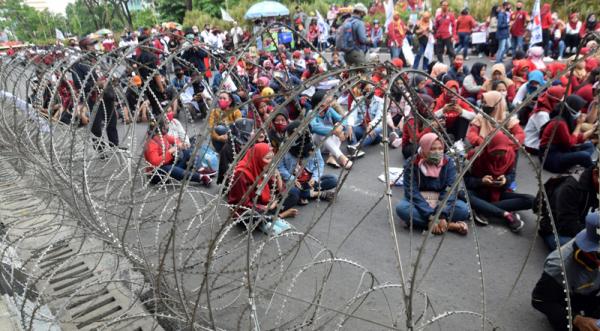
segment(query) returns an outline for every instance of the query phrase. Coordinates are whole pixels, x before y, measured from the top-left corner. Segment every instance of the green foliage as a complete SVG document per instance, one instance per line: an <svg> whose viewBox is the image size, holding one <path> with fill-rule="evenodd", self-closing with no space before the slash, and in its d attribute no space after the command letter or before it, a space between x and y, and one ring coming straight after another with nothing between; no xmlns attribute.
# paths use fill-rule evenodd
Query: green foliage
<svg viewBox="0 0 600 331"><path fill-rule="evenodd" d="M160 19L163 21L169 21L182 22L184 18L186 10L185 9L185 2L181 0L177 1L169 0L159 0L155 2L157 10L160 15Z"/></svg>
<svg viewBox="0 0 600 331"><path fill-rule="evenodd" d="M5 20L0 23L1 28L8 28L20 40L28 41L52 39L55 35L55 28L64 29L66 22L64 16L53 14L47 11L36 11L35 9L24 4L22 0L5 0L0 3L0 10Z"/></svg>
<svg viewBox="0 0 600 331"><path fill-rule="evenodd" d="M158 18L155 13L152 9L144 9L144 10L132 12L132 19L134 28L143 27L147 27L152 26L159 23Z"/></svg>

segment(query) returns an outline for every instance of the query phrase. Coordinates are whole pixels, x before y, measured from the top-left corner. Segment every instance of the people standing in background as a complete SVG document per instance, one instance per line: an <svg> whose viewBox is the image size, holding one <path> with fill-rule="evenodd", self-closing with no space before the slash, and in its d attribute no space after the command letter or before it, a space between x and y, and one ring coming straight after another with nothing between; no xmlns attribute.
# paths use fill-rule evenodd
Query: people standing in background
<svg viewBox="0 0 600 331"><path fill-rule="evenodd" d="M457 53L459 53L462 48L463 58L468 60L468 53L470 46L470 40L473 30L477 25L477 23L473 17L469 13L468 9L466 8L462 10L461 15L457 19L456 24L459 41L458 42L458 46L456 50Z"/></svg>
<svg viewBox="0 0 600 331"><path fill-rule="evenodd" d="M495 59L496 63L503 63L503 58L505 54L508 47L509 29L509 25L507 19L508 19L505 11L503 7L498 7L498 12L497 17L498 23L496 35L496 39L498 40L498 50L496 54L496 58Z"/></svg>
<svg viewBox="0 0 600 331"><path fill-rule="evenodd" d="M526 26L530 19L529 15L523 8L523 4L520 0L516 4L516 11L510 14L510 31L513 57L516 53L517 49L523 51L524 51L524 36L526 32Z"/></svg>
<svg viewBox="0 0 600 331"><path fill-rule="evenodd" d="M444 49L446 51L452 63L455 55L453 44L453 39L456 39L456 19L453 13L449 9L449 4L447 0L443 0L441 3L441 9L440 14L436 16L434 26L436 42L435 47L435 53L439 62L443 62Z"/></svg>
<svg viewBox="0 0 600 331"><path fill-rule="evenodd" d="M431 13L425 10L422 14L421 19L416 23L415 32L418 42L419 49L417 54L413 65L413 69L418 69L421 58L423 59L422 69L426 71L429 66L429 59L424 56L425 50L427 46L431 33L433 29L433 25L431 19Z"/></svg>
<svg viewBox="0 0 600 331"><path fill-rule="evenodd" d="M391 57L392 59L401 57L401 50L406 34L406 27L399 14L395 13L393 17L393 21L389 23L388 28L388 46L391 52Z"/></svg>
<svg viewBox="0 0 600 331"><path fill-rule="evenodd" d="M498 42L496 36L497 31L498 27L498 21L497 17L498 11L498 5L493 5L490 14L486 20L486 25L487 23L489 37L487 50L487 54L490 58L494 56L498 48Z"/></svg>
<svg viewBox="0 0 600 331"><path fill-rule="evenodd" d="M547 56L549 55L549 42L551 38L550 32L552 25L552 19L551 6L549 3L545 3L542 7L540 15L541 16L542 36L543 40L542 41L542 47L544 47L544 55Z"/></svg>
<svg viewBox="0 0 600 331"><path fill-rule="evenodd" d="M230 31L235 49L237 49L241 42L242 42L243 38L244 31L243 30L238 24L235 20L233 23L233 27Z"/></svg>

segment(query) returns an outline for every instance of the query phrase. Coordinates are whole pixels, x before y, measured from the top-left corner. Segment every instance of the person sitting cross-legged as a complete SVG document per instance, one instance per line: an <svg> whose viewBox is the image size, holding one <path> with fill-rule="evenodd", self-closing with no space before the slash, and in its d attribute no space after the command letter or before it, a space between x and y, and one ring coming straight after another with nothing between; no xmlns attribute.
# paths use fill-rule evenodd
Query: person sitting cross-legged
<svg viewBox="0 0 600 331"><path fill-rule="evenodd" d="M419 141L419 153L406 161L404 169L403 180L405 191L405 196L396 206L396 213L407 226L412 225L417 228L428 229L434 234L442 234L449 230L462 234L467 234L469 228L466 222L470 213L469 208L466 203L458 199L456 192L448 192L448 189L456 182L456 167L454 161L444 154L444 144L436 133L426 133ZM434 216L440 211L439 221L436 225ZM440 204L447 198L446 204Z"/></svg>
<svg viewBox="0 0 600 331"><path fill-rule="evenodd" d="M532 209L534 197L530 195L513 192L508 188L515 179L516 153L511 141L503 132L497 132L481 154L475 160L465 179L465 183L468 190L471 206L477 214L476 219L480 223L487 224L486 217L495 217L505 220L511 231L518 232L525 224L515 211ZM476 149L469 151L468 159L474 156Z"/></svg>
<svg viewBox="0 0 600 331"><path fill-rule="evenodd" d="M335 195L334 189L337 185L338 180L336 175L330 174L324 174L324 163L323 158L319 149L315 149L310 132L306 130L295 139L289 150L279 164L278 168L282 178L286 182L292 184L300 190L300 205L307 205L310 199L319 199L328 201L333 199ZM291 137L300 125L300 122L294 121L287 126L287 137Z"/></svg>

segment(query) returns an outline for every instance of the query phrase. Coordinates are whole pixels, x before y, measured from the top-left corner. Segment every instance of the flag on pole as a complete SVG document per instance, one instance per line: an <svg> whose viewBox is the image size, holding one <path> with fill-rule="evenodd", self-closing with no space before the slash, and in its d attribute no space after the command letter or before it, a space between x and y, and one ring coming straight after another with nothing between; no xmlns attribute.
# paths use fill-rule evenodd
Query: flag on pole
<svg viewBox="0 0 600 331"><path fill-rule="evenodd" d="M536 0L532 11L533 20L531 30L531 34L530 45L534 45L535 44L540 43L543 41L542 32L541 20L540 9L540 0Z"/></svg>
<svg viewBox="0 0 600 331"><path fill-rule="evenodd" d="M388 29L388 25L392 22L394 10L394 4L393 0L388 0L384 5L386 17L385 27L385 31L388 32L387 29Z"/></svg>
<svg viewBox="0 0 600 331"><path fill-rule="evenodd" d="M327 41L329 37L329 30L330 28L318 10L316 11L317 17L317 23L320 33L320 38L319 38L321 42Z"/></svg>
<svg viewBox="0 0 600 331"><path fill-rule="evenodd" d="M62 40L60 41L65 40L64 34L57 28L55 28L56 39L60 40Z"/></svg>
<svg viewBox="0 0 600 331"><path fill-rule="evenodd" d="M235 18L234 20L231 15L226 11L222 8L220 8L221 13L222 17L223 20L227 22L235 22Z"/></svg>

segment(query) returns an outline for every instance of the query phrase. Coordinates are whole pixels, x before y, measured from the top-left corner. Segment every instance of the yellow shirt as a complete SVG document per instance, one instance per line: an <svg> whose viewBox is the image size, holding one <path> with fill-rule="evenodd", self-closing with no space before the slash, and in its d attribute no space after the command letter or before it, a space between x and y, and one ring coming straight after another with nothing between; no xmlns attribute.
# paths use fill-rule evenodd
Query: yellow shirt
<svg viewBox="0 0 600 331"><path fill-rule="evenodd" d="M242 112L238 109L228 110L224 111L220 108L216 108L212 110L208 119L208 125L211 130L211 136L214 140L218 136L214 129L218 125L222 125L229 126L233 124L237 120L242 118Z"/></svg>

